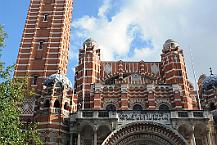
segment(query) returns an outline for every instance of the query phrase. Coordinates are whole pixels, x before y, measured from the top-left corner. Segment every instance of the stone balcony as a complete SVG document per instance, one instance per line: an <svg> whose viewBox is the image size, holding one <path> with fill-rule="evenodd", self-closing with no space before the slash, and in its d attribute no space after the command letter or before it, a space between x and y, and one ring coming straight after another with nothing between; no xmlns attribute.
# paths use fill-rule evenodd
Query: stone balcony
<svg viewBox="0 0 217 145"><path fill-rule="evenodd" d="M209 120L211 116L211 115L208 111L198 110L179 110L181 111L173 110L168 111L156 110L144 110L140 111L126 110L110 111L102 110L80 110L76 113L71 115L70 119L71 121L76 120L107 120L111 119L113 120L117 120L118 124L121 125L136 121L144 121L155 122L160 123L166 125L172 125L173 120L205 120Z"/></svg>

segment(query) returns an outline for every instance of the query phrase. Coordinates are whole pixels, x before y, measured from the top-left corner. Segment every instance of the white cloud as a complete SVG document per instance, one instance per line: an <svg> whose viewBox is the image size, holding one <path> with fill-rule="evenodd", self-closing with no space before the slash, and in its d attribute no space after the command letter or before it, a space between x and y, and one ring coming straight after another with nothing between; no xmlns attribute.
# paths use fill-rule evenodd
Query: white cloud
<svg viewBox="0 0 217 145"><path fill-rule="evenodd" d="M104 1L103 5L99 8L98 12L98 16L103 17L105 16L107 11L108 11L111 6L111 0L104 0Z"/></svg>
<svg viewBox="0 0 217 145"><path fill-rule="evenodd" d="M207 71L210 65L216 68L216 74L217 72L217 61L214 59L217 52L216 44L217 40L217 19L216 10L217 0L210 0L209 2L201 0L120 0L118 10L117 12L113 6L114 0L107 0L100 6L97 17L85 16L73 22L73 26L76 30L73 36L80 38L80 46L82 46L81 40L85 38L92 37L97 41L101 49L103 60L110 60L116 58L120 58L134 60L142 59L145 61L160 61L160 57L162 46L165 40L172 38L178 41L181 45L186 55L186 60L187 64L190 64L188 47L191 46L195 61L196 71L200 74ZM147 48L147 46L142 46L131 48L135 35L129 32L129 27L132 25L138 26L141 34L142 34L142 40L152 40L152 48ZM108 16L112 13L112 17Z"/></svg>

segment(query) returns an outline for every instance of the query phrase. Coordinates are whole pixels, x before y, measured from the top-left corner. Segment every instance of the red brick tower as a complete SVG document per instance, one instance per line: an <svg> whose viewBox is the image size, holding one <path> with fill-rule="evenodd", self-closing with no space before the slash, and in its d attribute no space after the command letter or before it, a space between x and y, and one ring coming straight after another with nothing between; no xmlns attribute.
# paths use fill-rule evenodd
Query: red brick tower
<svg viewBox="0 0 217 145"><path fill-rule="evenodd" d="M180 47L178 43L173 40L170 39L166 41L163 47L163 52L161 56L163 69L164 75L163 74L165 82L165 83L170 84L179 84L182 88L183 98L181 98L182 100L182 104L183 108L188 109L193 109L193 99L195 96L190 95L190 90L189 83L187 77L186 68L183 54L183 50Z"/></svg>
<svg viewBox="0 0 217 145"><path fill-rule="evenodd" d="M59 71L62 77L66 76L68 61L70 38L70 28L72 16L72 8L73 0L31 0L21 42L16 65L14 77L19 78L28 77L29 83L29 87L36 90L36 96L32 97L26 96L23 103L22 122L27 124L32 121L37 121L39 124L38 128L45 140L46 144L63 143L62 138L67 138L68 133L67 120L65 120L71 110L67 109L74 107L72 91L68 91L65 87L60 87L55 84L57 79L55 79L54 84L45 87L45 79L53 78ZM68 79L63 78L63 81Z"/></svg>
<svg viewBox="0 0 217 145"><path fill-rule="evenodd" d="M93 106L93 98L90 97L91 84L93 84L99 82L100 70L100 51L101 50L97 49L97 45L95 41L90 38L91 39L88 39L84 42L83 47L79 52L79 64L76 68L76 74L75 79L77 80L76 83L76 89L78 96L78 100L80 107L80 108L84 109L85 108L92 108Z"/></svg>
<svg viewBox="0 0 217 145"><path fill-rule="evenodd" d="M31 0L31 1L22 38L19 51L15 72L15 77L19 78L20 77L28 76L31 87L41 91L44 78L58 72L59 69L65 75L67 71L68 57L69 50L70 32L70 27L72 15L72 6L73 0Z"/></svg>

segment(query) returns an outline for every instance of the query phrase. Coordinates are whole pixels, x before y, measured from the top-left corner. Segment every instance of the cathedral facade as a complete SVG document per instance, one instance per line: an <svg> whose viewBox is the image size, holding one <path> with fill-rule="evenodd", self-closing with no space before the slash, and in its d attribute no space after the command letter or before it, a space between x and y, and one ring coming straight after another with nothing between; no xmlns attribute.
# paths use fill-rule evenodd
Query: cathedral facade
<svg viewBox="0 0 217 145"><path fill-rule="evenodd" d="M48 145L128 145L216 145L217 141L216 128L215 124L216 118L216 97L217 77L213 73L209 76L202 75L198 81L199 91L199 97L193 86L188 80L184 58L183 50L177 42L171 39L166 40L162 47L161 60L158 62L147 62L143 60L137 62L127 61L104 61L100 59L101 54L97 42L90 38L85 41L79 51L79 59L75 71L75 84L71 84L70 80L66 77L69 51L70 30L73 2L72 0L31 0L30 6L18 55L16 68L14 77L19 78L27 77L29 81L29 88L36 92L35 96L26 96L23 105L22 123L27 124L30 122L37 122L38 126L37 129L40 134L43 144Z"/></svg>

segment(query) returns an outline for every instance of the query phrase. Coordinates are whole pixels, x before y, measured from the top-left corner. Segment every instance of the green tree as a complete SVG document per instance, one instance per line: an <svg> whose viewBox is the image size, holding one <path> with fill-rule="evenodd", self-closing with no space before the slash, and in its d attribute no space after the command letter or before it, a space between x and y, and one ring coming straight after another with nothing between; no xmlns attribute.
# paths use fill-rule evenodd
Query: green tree
<svg viewBox="0 0 217 145"><path fill-rule="evenodd" d="M0 144L3 145L24 145L34 141L36 144L40 144L40 141L37 133L35 129L35 124L31 123L28 127L29 128L24 128L20 120L21 110L21 103L26 95L28 95L26 89L27 91L27 80L25 79L16 79L12 78L12 75L14 67L10 66L6 68L5 69L4 64L1 60L0 63L0 115ZM6 34L4 31L2 26L0 24L0 51L4 45L4 39L5 41Z"/></svg>
<svg viewBox="0 0 217 145"><path fill-rule="evenodd" d="M6 36L6 33L4 31L2 26L0 24L0 46L1 48L4 44L4 40Z"/></svg>

